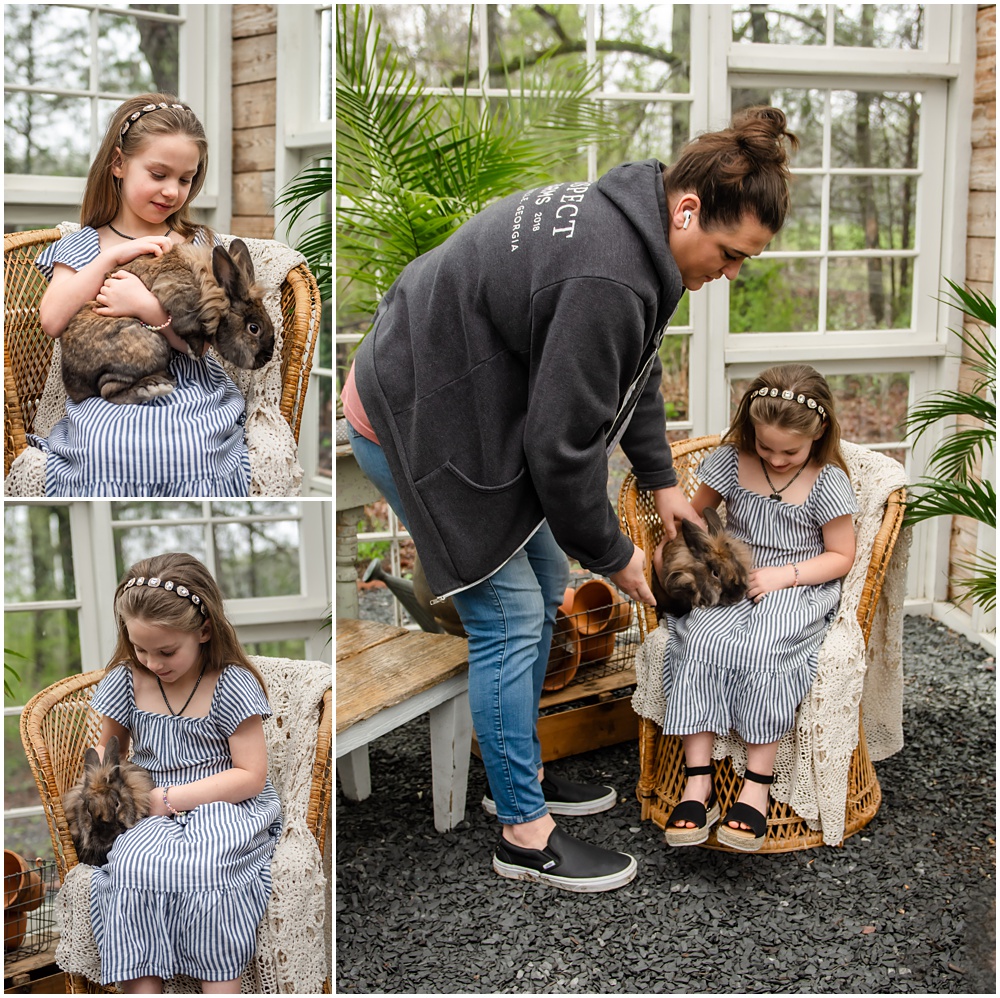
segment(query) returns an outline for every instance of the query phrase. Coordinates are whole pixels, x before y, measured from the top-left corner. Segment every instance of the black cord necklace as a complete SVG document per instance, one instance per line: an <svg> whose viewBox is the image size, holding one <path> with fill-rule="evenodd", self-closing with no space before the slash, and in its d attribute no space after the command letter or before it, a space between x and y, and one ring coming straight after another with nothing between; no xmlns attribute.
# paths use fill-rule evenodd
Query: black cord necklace
<svg viewBox="0 0 1000 998"><path fill-rule="evenodd" d="M771 480L768 474L766 465L763 458L759 458L762 470L764 474L768 484L772 490L769 498L776 501L782 501L782 497L781 493L788 489L800 475L808 463L808 461L804 462L786 485L779 490Z"/></svg>
<svg viewBox="0 0 1000 998"><path fill-rule="evenodd" d="M123 238L130 240L134 240L138 237L128 235L118 230L110 223L106 223L111 231ZM173 231L172 226L168 226L167 231L163 235L168 236Z"/></svg>
<svg viewBox="0 0 1000 998"><path fill-rule="evenodd" d="M176 712L173 710L167 698L159 676L155 677L163 699L169 711L172 716L181 716L191 701L205 673L207 662L205 662L202 667L201 672L188 698L180 710Z"/></svg>

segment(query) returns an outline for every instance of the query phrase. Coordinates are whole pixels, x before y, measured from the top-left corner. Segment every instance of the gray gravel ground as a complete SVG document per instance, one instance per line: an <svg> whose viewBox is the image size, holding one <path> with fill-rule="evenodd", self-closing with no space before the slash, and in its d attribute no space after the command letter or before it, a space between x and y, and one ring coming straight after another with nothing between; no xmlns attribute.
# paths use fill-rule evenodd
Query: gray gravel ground
<svg viewBox="0 0 1000 998"><path fill-rule="evenodd" d="M613 783L620 793L618 806L598 816L559 819L567 830L594 843L632 853L639 860L639 876L625 888L605 894L581 895L496 877L489 865L499 826L477 806L487 786L482 765L474 757L469 778L467 820L451 833L438 834L433 827L427 718L423 717L378 740L370 747L373 794L362 803L337 798L337 986L339 993L546 994L677 994L814 993L995 994L995 664L985 651L928 618L914 617L905 625L905 748L876 767L884 795L880 810L868 827L841 846L773 856L735 855L700 849L670 850L653 824L641 822L633 788L639 766L635 744L618 745L551 764L570 779ZM380 616L379 595L365 596L364 616Z"/></svg>

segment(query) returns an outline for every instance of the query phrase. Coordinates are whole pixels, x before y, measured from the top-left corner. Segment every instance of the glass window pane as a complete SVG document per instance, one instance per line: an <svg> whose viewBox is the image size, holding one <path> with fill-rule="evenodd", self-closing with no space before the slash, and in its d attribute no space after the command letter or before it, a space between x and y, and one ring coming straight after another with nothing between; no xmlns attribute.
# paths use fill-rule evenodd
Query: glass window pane
<svg viewBox="0 0 1000 998"><path fill-rule="evenodd" d="M296 521L221 524L213 527L217 556L217 579L226 599L295 595L301 592L300 553L301 549L300 526Z"/></svg>
<svg viewBox="0 0 1000 998"><path fill-rule="evenodd" d="M825 4L746 4L732 6L732 20L733 40L738 43L759 44L811 45L823 45L826 40L826 23Z"/></svg>
<svg viewBox="0 0 1000 998"><path fill-rule="evenodd" d="M903 50L919 49L923 47L923 4L846 4L835 7L835 45L857 47Z"/></svg>
<svg viewBox="0 0 1000 998"><path fill-rule="evenodd" d="M203 525L179 525L173 526L142 526L116 531L114 535L117 572L119 579L129 567L139 561L155 555L170 552L186 552L206 563L208 559Z"/></svg>
<svg viewBox="0 0 1000 998"><path fill-rule="evenodd" d="M45 4L4 4L4 47L5 83L26 85L47 85L79 90L89 87L89 41L88 14L86 10ZM13 95L7 94L4 100L9 101Z"/></svg>
<svg viewBox="0 0 1000 998"><path fill-rule="evenodd" d="M884 249L913 249L915 245L917 178L893 176L867 176L855 177L839 175L831 178L829 250Z"/></svg>
<svg viewBox="0 0 1000 998"><path fill-rule="evenodd" d="M100 89L127 94L141 93L149 91L176 94L178 87L178 48L179 24L103 13L98 16L98 57Z"/></svg>
<svg viewBox="0 0 1000 998"><path fill-rule="evenodd" d="M316 473L320 476L332 479L333 471L333 399L332 378L321 375L314 375L319 393L319 430L318 449Z"/></svg>
<svg viewBox="0 0 1000 998"><path fill-rule="evenodd" d="M333 75L332 66L333 28L332 10L322 10L320 14L320 54L319 105L320 121L332 121L332 79Z"/></svg>
<svg viewBox="0 0 1000 998"><path fill-rule="evenodd" d="M769 245L768 249L772 251L810 250L817 251L821 248L821 219L823 183L821 177L813 175L793 176L790 187L791 207L784 226ZM761 261L753 261L754 266Z"/></svg>
<svg viewBox="0 0 1000 998"><path fill-rule="evenodd" d="M910 261L875 257L863 258L831 259L829 263L827 328L833 330L908 328L911 324L912 287L908 269L904 281L902 264Z"/></svg>
<svg viewBox="0 0 1000 998"><path fill-rule="evenodd" d="M69 507L40 504L4 504L4 597L7 604L33 601L74 599L76 595L71 539ZM6 647L12 647L5 639Z"/></svg>
<svg viewBox="0 0 1000 998"><path fill-rule="evenodd" d="M817 168L823 166L823 127L825 107L825 91L813 89L790 89L744 88L732 90L732 107L734 112L747 107L765 105L778 107L786 114L789 130L795 134L799 141L799 147L791 156L792 166L798 168Z"/></svg>
<svg viewBox="0 0 1000 998"><path fill-rule="evenodd" d="M666 421L686 421L689 417L689 371L690 337L686 335L668 335L663 336L659 353L662 366L661 389L664 399Z"/></svg>
<svg viewBox="0 0 1000 998"><path fill-rule="evenodd" d="M227 501L214 501L211 507L213 516L220 517L238 517L279 515L286 516L299 514L300 504L296 502L251 500L247 501L233 500Z"/></svg>
<svg viewBox="0 0 1000 998"><path fill-rule="evenodd" d="M742 267L736 280L730 284L730 330L735 333L764 332L817 331L819 322L819 260L758 259L749 262Z"/></svg>
<svg viewBox="0 0 1000 998"><path fill-rule="evenodd" d="M622 162L642 160L654 156L669 165L677 156L683 146L690 138L690 106L685 102L672 103L656 102L616 102L606 104L616 118L623 138L618 144L603 143L598 150L598 176Z"/></svg>
<svg viewBox="0 0 1000 998"><path fill-rule="evenodd" d="M832 91L832 123L831 165L835 168L859 167L885 169L913 168L918 166L921 93Z"/></svg>
<svg viewBox="0 0 1000 998"><path fill-rule="evenodd" d="M267 641L244 643L244 649L248 655L282 658L288 658L294 660L304 660L306 656L306 643L304 639L290 639L278 641Z"/></svg>
<svg viewBox="0 0 1000 998"><path fill-rule="evenodd" d="M384 51L384 41L390 42L397 56L408 61L408 66L429 86L458 85L464 75L468 57L474 76L478 76L479 55L478 34L478 18L472 17L472 41L469 49L470 6L447 4L376 4L371 7L377 25L381 25L380 53Z"/></svg>
<svg viewBox="0 0 1000 998"><path fill-rule="evenodd" d="M688 93L690 89L690 4L633 5L629 4L602 4L597 7L597 53L601 68L601 89L609 91ZM583 38L582 28L578 37Z"/></svg>
<svg viewBox="0 0 1000 998"><path fill-rule="evenodd" d="M862 444L901 442L905 436L903 424L909 400L909 374L905 372L883 374L855 374L831 376L827 379L834 397L837 415L843 439Z"/></svg>
<svg viewBox="0 0 1000 998"><path fill-rule="evenodd" d="M5 670L5 678L12 691L12 697L5 696L5 705L22 705L35 694L58 680L81 670L81 658L77 612L68 608L42 611L9 611L5 613L4 626L5 663L17 673L17 678ZM92 662L87 664L88 669L100 668L106 663Z"/></svg>
<svg viewBox="0 0 1000 998"><path fill-rule="evenodd" d="M116 521L160 520L174 520L198 518L202 515L202 504L198 502L189 502L173 500L163 502L134 500L121 500L112 503L112 519Z"/></svg>
<svg viewBox="0 0 1000 998"><path fill-rule="evenodd" d="M90 108L88 99L33 93L6 93L4 103L5 135L5 172L32 175L50 174L73 177L86 177L90 163L89 132Z"/></svg>
<svg viewBox="0 0 1000 998"><path fill-rule="evenodd" d="M585 14L583 5L559 5L555 7L525 4L487 5L489 44L490 86L502 88L507 86L503 71L506 65L511 87L520 86L521 73L517 71L522 59L530 76L540 55L558 47L569 53L555 56L555 66L580 65L584 64Z"/></svg>

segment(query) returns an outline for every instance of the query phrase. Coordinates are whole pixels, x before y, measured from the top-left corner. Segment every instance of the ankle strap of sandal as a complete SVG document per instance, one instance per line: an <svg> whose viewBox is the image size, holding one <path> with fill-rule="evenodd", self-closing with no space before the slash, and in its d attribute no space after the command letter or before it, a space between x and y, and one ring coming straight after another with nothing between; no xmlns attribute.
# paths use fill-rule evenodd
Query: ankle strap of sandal
<svg viewBox="0 0 1000 998"><path fill-rule="evenodd" d="M709 775L713 775L713 768L711 764L708 765L695 767L689 767L685 766L685 772L687 776Z"/></svg>
<svg viewBox="0 0 1000 998"><path fill-rule="evenodd" d="M773 774L767 775L762 775L747 769L744 775L745 779L756 783L768 785L773 783Z"/></svg>

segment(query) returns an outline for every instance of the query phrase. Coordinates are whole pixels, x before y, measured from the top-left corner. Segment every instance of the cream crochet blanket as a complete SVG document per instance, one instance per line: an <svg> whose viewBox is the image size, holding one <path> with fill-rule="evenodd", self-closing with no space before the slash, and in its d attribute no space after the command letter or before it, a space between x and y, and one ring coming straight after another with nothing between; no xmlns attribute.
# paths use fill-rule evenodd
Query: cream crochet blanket
<svg viewBox="0 0 1000 998"><path fill-rule="evenodd" d="M283 810L283 829L272 860L272 894L266 912L258 928L256 954L243 975L241 989L243 994L319 994L331 976L329 860L329 834L326 856L322 857L306 821L316 748L316 725L296 721L315 718L324 693L332 686L332 668L326 663L250 656L268 684L268 698L275 715L264 724L268 753L268 776L278 792ZM100 959L90 921L90 881L93 868L80 863L70 871L56 899L57 918L61 923L61 935L56 954L57 965L64 970L100 982ZM164 983L166 993L200 993L200 985L191 978L179 976Z"/></svg>
<svg viewBox="0 0 1000 998"><path fill-rule="evenodd" d="M860 510L854 519L857 542L855 562L844 581L840 607L820 649L817 678L798 711L795 729L780 740L771 795L788 804L815 830L822 830L824 843L835 845L843 840L850 759L858 741L859 706L863 712L867 744L872 761L882 760L902 748L902 624L910 537L908 529L900 534L890 561L866 651L857 615L874 539L881 525L884 503L892 491L906 484L903 466L888 457L855 444L841 444ZM663 661L669 636L665 621L644 640L636 655L637 686L632 701L636 713L662 725L666 707L662 683ZM746 768L746 745L734 734L715 738L714 759L731 758L740 775Z"/></svg>
<svg viewBox="0 0 1000 998"><path fill-rule="evenodd" d="M297 447L291 430L279 409L282 388L280 364L283 329L280 302L281 285L289 270L306 261L302 254L276 241L241 237L249 249L254 265L256 282L265 289L264 303L275 329L275 346L272 361L255 371L246 371L235 367L216 354L217 358L247 400L245 432L251 467L251 497L300 496L303 471L297 459ZM37 448L27 447L14 461L5 483L5 496L45 496L45 454ZM34 422L34 432L44 438L65 414L66 395L61 376L61 350L57 339L45 387ZM62 222L59 227L63 237L78 229L79 223ZM223 243L228 246L234 236L220 234ZM313 321L319 323L319 315L313 315Z"/></svg>

